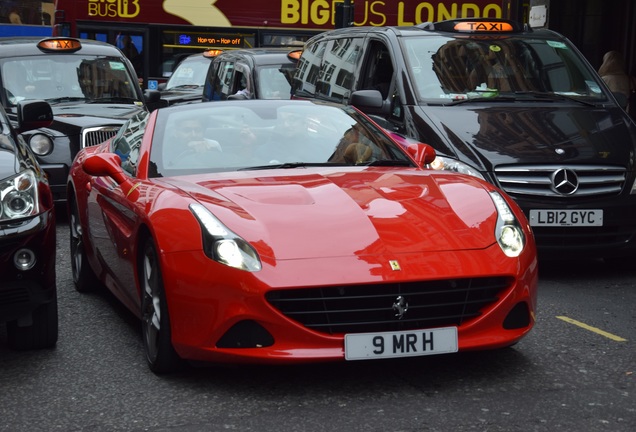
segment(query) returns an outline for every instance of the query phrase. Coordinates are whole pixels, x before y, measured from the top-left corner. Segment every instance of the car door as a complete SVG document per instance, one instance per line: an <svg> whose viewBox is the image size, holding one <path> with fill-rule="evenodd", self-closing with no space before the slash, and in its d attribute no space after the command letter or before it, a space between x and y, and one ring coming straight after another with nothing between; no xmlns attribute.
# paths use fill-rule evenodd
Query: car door
<svg viewBox="0 0 636 432"><path fill-rule="evenodd" d="M99 259L104 265L104 270L108 273L113 284L112 291L127 304L139 304L135 281L135 269L136 261L133 255L134 249L133 245L135 229L139 222L137 214L134 208L134 202L123 192L121 187L111 177L98 177L94 179L88 201L89 223L89 234ZM148 115L145 111L128 121L113 140L111 144L111 151L120 156L122 168L126 174L134 178L136 174L136 166L144 130Z"/></svg>

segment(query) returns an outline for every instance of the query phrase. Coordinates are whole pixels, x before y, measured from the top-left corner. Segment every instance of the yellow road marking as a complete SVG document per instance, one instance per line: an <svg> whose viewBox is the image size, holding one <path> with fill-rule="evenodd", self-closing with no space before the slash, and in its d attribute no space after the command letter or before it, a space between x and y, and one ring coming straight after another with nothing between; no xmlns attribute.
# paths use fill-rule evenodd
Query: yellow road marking
<svg viewBox="0 0 636 432"><path fill-rule="evenodd" d="M623 338L604 331L581 322L564 316L557 316L556 318L577 326L606 337L615 341L620 342L625 342L628 340Z"/></svg>

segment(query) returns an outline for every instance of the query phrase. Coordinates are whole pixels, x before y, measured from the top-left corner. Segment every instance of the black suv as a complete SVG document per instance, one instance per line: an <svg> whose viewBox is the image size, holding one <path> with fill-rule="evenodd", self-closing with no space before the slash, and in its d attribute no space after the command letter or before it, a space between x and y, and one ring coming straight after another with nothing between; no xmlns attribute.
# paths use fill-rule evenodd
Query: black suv
<svg viewBox="0 0 636 432"><path fill-rule="evenodd" d="M66 199L66 184L69 167L79 148L98 144L115 135L125 121L146 108L138 79L130 62L117 48L109 44L91 40L68 38L50 38L18 37L0 39L0 100L12 122L17 122L17 102L24 100L36 99L47 101L52 107L54 115L54 124L23 134L49 179L54 200L62 204Z"/></svg>
<svg viewBox="0 0 636 432"><path fill-rule="evenodd" d="M561 35L546 29L533 29L511 21L479 18L452 20L406 27L354 27L325 32L308 41L297 68L292 90L294 98L317 98L351 104L369 114L391 132L433 145L439 157L432 166L483 178L502 188L519 203L529 220L537 240L540 257L571 257L578 255L610 258L630 264L636 256L636 127L621 106L625 101L612 94L596 72L571 42Z"/></svg>
<svg viewBox="0 0 636 432"><path fill-rule="evenodd" d="M49 348L55 345L58 337L58 323L56 285L56 233L54 204L47 180L36 159L24 140L17 132L46 126L52 122L53 116L50 106L44 101L19 101L14 108L18 114L17 131L12 127L4 109L0 107L0 323L6 323L8 345L13 348L22 349Z"/></svg>

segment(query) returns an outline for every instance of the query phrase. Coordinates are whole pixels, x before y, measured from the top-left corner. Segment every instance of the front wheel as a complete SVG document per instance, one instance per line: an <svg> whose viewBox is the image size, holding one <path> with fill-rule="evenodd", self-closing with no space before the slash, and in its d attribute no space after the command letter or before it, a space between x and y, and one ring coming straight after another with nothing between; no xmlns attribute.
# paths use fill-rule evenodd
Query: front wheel
<svg viewBox="0 0 636 432"><path fill-rule="evenodd" d="M171 337L170 321L158 255L153 241L149 238L145 244L141 272L143 293L142 304L142 329L144 349L149 367L154 373L168 373L177 370L180 363L180 359L172 346Z"/></svg>
<svg viewBox="0 0 636 432"><path fill-rule="evenodd" d="M87 257L84 242L83 229L81 225L77 203L73 200L70 204L71 210L69 225L70 231L70 241L71 263L73 280L75 288L78 292L87 292L93 289L100 284L98 278L90 266Z"/></svg>
<svg viewBox="0 0 636 432"><path fill-rule="evenodd" d="M56 297L51 301L41 305L32 312L31 322L25 325L17 320L13 321L7 323L7 341L9 346L14 349L21 350L25 350L49 348L55 346L58 338L58 310Z"/></svg>

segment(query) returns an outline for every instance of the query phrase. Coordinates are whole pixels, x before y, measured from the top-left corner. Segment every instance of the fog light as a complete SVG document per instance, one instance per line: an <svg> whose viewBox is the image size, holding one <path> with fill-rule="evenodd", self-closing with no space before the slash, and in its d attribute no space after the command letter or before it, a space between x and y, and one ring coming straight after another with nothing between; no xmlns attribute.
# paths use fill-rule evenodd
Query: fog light
<svg viewBox="0 0 636 432"><path fill-rule="evenodd" d="M36 259L35 255L31 250L27 249L20 249L15 253L14 258L14 264L17 269L21 271L25 271L29 270L34 267L36 263Z"/></svg>

